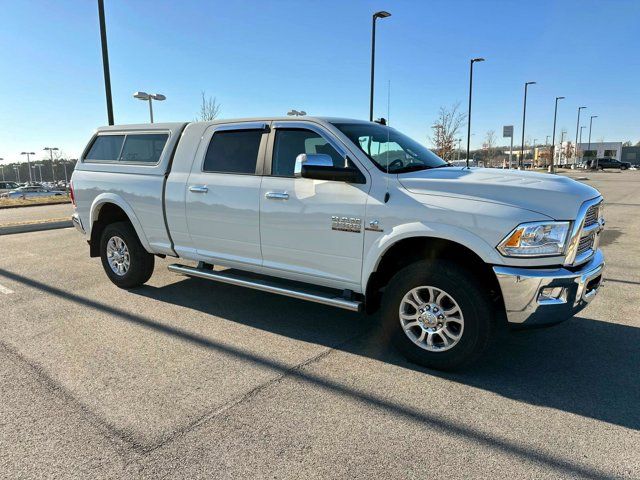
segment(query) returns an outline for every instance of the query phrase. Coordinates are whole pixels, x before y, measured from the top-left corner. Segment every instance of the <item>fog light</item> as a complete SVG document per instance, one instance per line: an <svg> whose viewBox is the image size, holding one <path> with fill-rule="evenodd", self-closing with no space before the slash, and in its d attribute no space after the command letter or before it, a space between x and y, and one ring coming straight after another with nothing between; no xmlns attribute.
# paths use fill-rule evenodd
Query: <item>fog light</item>
<svg viewBox="0 0 640 480"><path fill-rule="evenodd" d="M546 287L540 290L538 298L538 303L566 303L566 299L567 295L566 288L562 287Z"/></svg>

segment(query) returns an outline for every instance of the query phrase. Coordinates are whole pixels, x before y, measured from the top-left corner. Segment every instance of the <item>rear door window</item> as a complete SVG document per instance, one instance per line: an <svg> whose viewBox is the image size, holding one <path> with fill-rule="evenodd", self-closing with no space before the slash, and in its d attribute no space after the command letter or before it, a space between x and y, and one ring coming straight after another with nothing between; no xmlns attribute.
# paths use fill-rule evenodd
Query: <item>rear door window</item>
<svg viewBox="0 0 640 480"><path fill-rule="evenodd" d="M86 160L105 161L117 161L124 141L124 135L98 135L94 141L88 153L85 158Z"/></svg>
<svg viewBox="0 0 640 480"><path fill-rule="evenodd" d="M255 174L259 148L264 130L255 129L248 129L246 130L237 130L221 131L215 132L209 144L203 166L203 172L209 172L243 174Z"/></svg>
<svg viewBox="0 0 640 480"><path fill-rule="evenodd" d="M127 134L119 161L130 163L157 163L159 160L168 138L168 134Z"/></svg>

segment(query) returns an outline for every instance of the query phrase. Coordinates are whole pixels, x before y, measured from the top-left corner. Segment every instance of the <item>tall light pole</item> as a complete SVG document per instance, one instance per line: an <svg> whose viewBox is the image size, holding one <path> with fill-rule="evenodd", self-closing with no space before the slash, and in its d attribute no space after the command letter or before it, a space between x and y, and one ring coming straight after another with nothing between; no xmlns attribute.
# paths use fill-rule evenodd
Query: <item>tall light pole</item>
<svg viewBox="0 0 640 480"><path fill-rule="evenodd" d="M524 99L523 114L522 135L521 154L520 158L519 167L522 168L524 159L524 150L525 130L526 114L527 96L527 92L528 86L536 83L534 80L529 82L525 82L524 87Z"/></svg>
<svg viewBox="0 0 640 480"><path fill-rule="evenodd" d="M27 157L28 166L29 176L29 181L32 182L31 166L30 161L30 155L35 155L35 153L33 152L21 152L21 155L26 155Z"/></svg>
<svg viewBox="0 0 640 480"><path fill-rule="evenodd" d="M18 183L20 183L19 168L18 166L15 166L13 167L16 174L17 182Z"/></svg>
<svg viewBox="0 0 640 480"><path fill-rule="evenodd" d="M59 148L55 147L44 147L43 151L44 150L48 150L50 154L51 165L53 178L53 179L54 184L56 180L55 178L55 174L53 156L53 151L59 151Z"/></svg>
<svg viewBox="0 0 640 480"><path fill-rule="evenodd" d="M576 136L575 143L576 141L576 146L574 154L574 164L576 163L577 157L577 150L579 130L580 118L581 110L588 108L585 106L582 106L578 107L577 119L576 130Z"/></svg>
<svg viewBox="0 0 640 480"><path fill-rule="evenodd" d="M376 25L377 19L390 17L392 15L388 12L384 11L378 11L373 14L372 21L372 29L371 52L371 62L370 85L370 96L369 121L373 121L373 113L374 91L374 82L375 60L375 43Z"/></svg>
<svg viewBox="0 0 640 480"><path fill-rule="evenodd" d="M38 167L39 172L40 176L40 183L44 182L43 181L42 172L42 164L34 164L33 167L35 170L35 167Z"/></svg>
<svg viewBox="0 0 640 480"><path fill-rule="evenodd" d="M4 168L4 166L2 165L0 165L0 168L2 172L2 180L5 181ZM0 157L0 161L2 161L5 159L1 158Z"/></svg>
<svg viewBox="0 0 640 480"><path fill-rule="evenodd" d="M580 126L579 140L580 150L581 155L580 156L581 162L583 158L582 153L581 146L582 140L582 130L587 127L585 126ZM578 145L576 148L578 149Z"/></svg>
<svg viewBox="0 0 640 480"><path fill-rule="evenodd" d="M535 138L534 137L533 142L531 157L532 160L531 165L533 169L535 162L535 151L537 139Z"/></svg>
<svg viewBox="0 0 640 480"><path fill-rule="evenodd" d="M109 65L106 30L106 25L104 9L104 0L98 0L98 7L100 30L104 77L106 101L107 106L108 122L109 125L114 125L114 119L112 101L111 87Z"/></svg>
<svg viewBox="0 0 640 480"><path fill-rule="evenodd" d="M588 139L588 152L590 152L591 140L592 129L592 125L593 119L599 117L596 115L592 115L590 118L589 134ZM597 153L596 155L596 170L598 166L597 163Z"/></svg>
<svg viewBox="0 0 640 480"><path fill-rule="evenodd" d="M144 101L148 101L149 107L150 119L150 123L154 123L152 101L154 100L158 101L162 101L167 100L165 96L161 94L150 94L143 92L138 91L134 93L133 97Z"/></svg>
<svg viewBox="0 0 640 480"><path fill-rule="evenodd" d="M559 158L559 165L560 165L562 161L563 147L564 137L567 132L567 131L563 129L561 132L561 140Z"/></svg>
<svg viewBox="0 0 640 480"><path fill-rule="evenodd" d="M469 92L468 115L468 121L467 144L467 150L466 167L469 168L470 145L471 129L471 120L472 98L473 74L473 67L474 63L486 61L484 58L478 57L470 60L470 75Z"/></svg>
<svg viewBox="0 0 640 480"><path fill-rule="evenodd" d="M552 142L550 160L550 164L549 173L555 173L555 168L554 164L555 158L555 136L557 117L558 101L566 97L560 96L561 97L556 97L555 102L554 118L552 138Z"/></svg>

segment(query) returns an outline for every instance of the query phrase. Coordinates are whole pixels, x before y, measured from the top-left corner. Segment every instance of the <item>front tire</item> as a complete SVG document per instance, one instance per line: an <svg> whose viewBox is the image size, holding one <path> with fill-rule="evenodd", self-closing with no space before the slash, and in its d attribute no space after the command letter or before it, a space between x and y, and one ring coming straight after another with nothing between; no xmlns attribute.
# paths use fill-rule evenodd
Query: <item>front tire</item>
<svg viewBox="0 0 640 480"><path fill-rule="evenodd" d="M382 314L385 328L397 349L412 362L430 368L447 371L459 369L469 365L479 358L489 344L495 329L494 313L488 293L467 269L449 261L440 260L436 261L419 261L400 270L391 280L383 296Z"/></svg>
<svg viewBox="0 0 640 480"><path fill-rule="evenodd" d="M148 281L154 271L154 256L146 251L140 242L132 225L128 222L116 222L106 226L102 234L100 245L100 252L103 267L108 277L116 286L126 289L137 287Z"/></svg>

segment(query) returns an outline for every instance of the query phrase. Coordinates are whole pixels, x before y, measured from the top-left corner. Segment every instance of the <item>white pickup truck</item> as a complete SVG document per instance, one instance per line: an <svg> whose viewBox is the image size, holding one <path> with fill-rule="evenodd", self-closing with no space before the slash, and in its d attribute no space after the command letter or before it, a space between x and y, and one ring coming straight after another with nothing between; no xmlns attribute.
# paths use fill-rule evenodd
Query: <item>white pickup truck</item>
<svg viewBox="0 0 640 480"><path fill-rule="evenodd" d="M604 260L597 243L604 224L602 198L597 190L562 176L492 169L452 167L418 142L383 124L339 118L290 117L201 122L111 126L99 128L86 148L73 173L74 225L86 237L92 257L100 256L108 278L119 287L130 288L145 284L154 270L154 256L181 258L194 265L170 264L170 271L252 288L355 311L380 311L381 322L397 347L413 362L437 369L454 369L477 359L501 325L525 326L551 324L570 318L593 298L601 285Z"/></svg>

